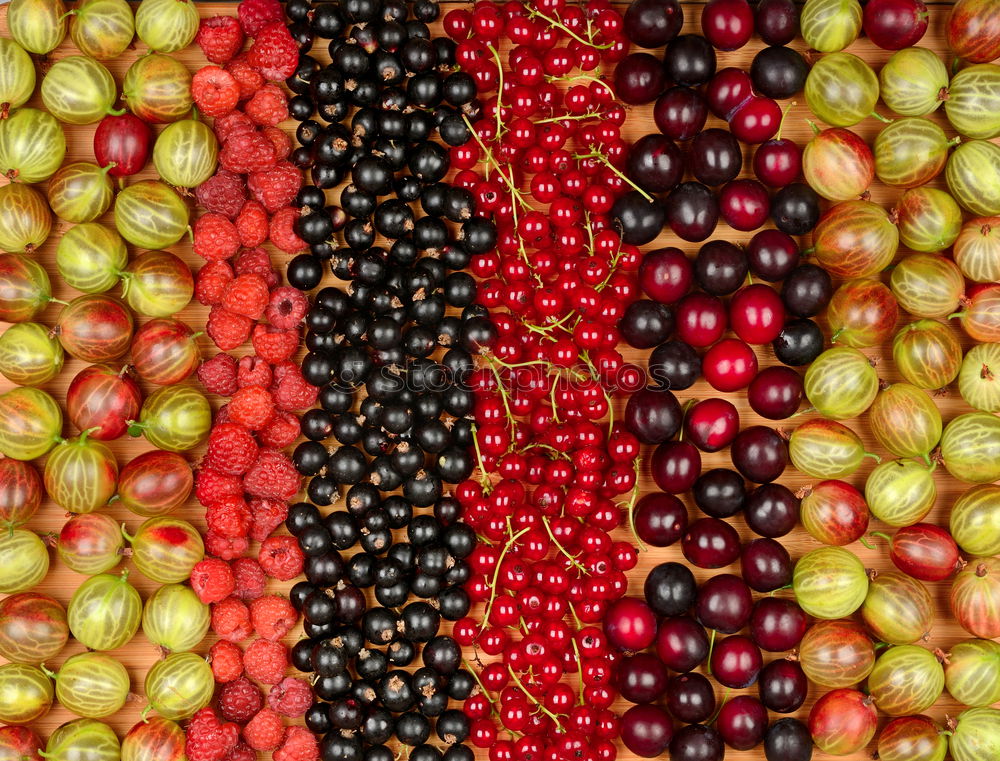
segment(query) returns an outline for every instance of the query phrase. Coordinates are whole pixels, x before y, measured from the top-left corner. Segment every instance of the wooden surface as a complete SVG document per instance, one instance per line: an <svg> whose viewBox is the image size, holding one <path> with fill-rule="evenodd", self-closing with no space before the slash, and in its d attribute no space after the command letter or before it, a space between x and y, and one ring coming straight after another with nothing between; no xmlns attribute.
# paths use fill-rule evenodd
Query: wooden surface
<svg viewBox="0 0 1000 761"><path fill-rule="evenodd" d="M948 582L929 585L936 603L936 623L927 646L946 649L969 636L951 619L947 602ZM144 671L158 656L156 649L140 634L127 646L113 654L125 664L133 679L133 691L141 694ZM956 497L967 488L939 468L935 474L939 499L927 519L947 527L949 510ZM52 568L40 589L65 603L82 578L61 565L53 554ZM639 566L630 574L630 593L640 596L647 569L667 560L683 560L678 545L641 554ZM804 143L812 133L805 119L811 116L800 95L786 118L782 135ZM950 5L945 3L931 6L930 29L921 44L939 51L945 59L944 26ZM655 130L650 106L632 107L622 134L629 142ZM38 258L51 273L56 297L67 299L76 294L60 282L54 266L54 243L68 224L59 221L50 242L39 251ZM91 139L93 127L67 127L70 147L66 160L92 160ZM48 502L28 527L41 532L57 531L66 517L61 510ZM969 409L952 386L946 395L934 397L946 422ZM872 569L891 569L884 544L871 551L856 543L849 547ZM747 68L761 42L755 38L744 50L719 54L719 68L731 65ZM878 361L879 375L888 382L900 380L887 347L864 350L867 355ZM86 364L69 358L61 376L45 387L62 403L67 382ZM819 545L800 528L781 540L795 558ZM862 39L849 48L877 69L890 55ZM121 465L148 447L143 440L126 439L111 443ZM120 733L134 723L145 701L138 699L109 721ZM55 725L73 717L58 706L35 726L46 736ZM958 713L962 709L945 694L928 713L939 719ZM728 395L740 410L743 426L769 422L754 415L740 394ZM682 402L718 395L702 381L678 395ZM846 423L859 432L870 450L888 456L873 440L864 418ZM676 244L693 256L699 246L681 241L667 232L647 248ZM779 481L794 490L815 481L789 468ZM890 207L899 193L878 184L872 187L872 199ZM870 142L880 130L880 123L870 118L852 128ZM698 31L701 4L686 4L686 31ZM138 50L108 64L118 82L142 46ZM193 500L178 514L203 528L202 509ZM738 233L721 224L714 237L745 243L753 233ZM180 315L194 325L202 325L207 311L195 303ZM703 456L703 468L731 465L727 451ZM175 54L193 70L204 63L197 48ZM144 597L157 586L133 569L130 576ZM203 15L233 12L234 5L204 3L199 6ZM873 464L867 459L861 469L847 480L861 488ZM171 248L195 268L200 264L186 243ZM142 519L112 507L109 513L134 528ZM762 750L742 752L727 751L727 759L763 759ZM756 347L762 367L777 363L769 347ZM642 490L654 491L647 462L649 452L644 452ZM625 348L625 359L643 364L648 353ZM715 571L695 570L699 580L718 573L739 572L737 565ZM39 321L52 325L60 307L51 305ZM825 691L814 686L808 704L796 714L804 719L810 704ZM731 521L745 538L753 537L739 515ZM205 337L201 339L204 357L212 356L214 349ZM803 418L776 424L789 433ZM71 644L55 663L80 650L79 644ZM873 747L850 757L853 761L868 758ZM971 344L955 324L953 328L967 349ZM745 148L744 165L749 171L752 149ZM699 516L696 508L685 494L692 519ZM57 54L66 54L73 49L68 39ZM619 398L615 405L616 416L621 414L625 400ZM5 34L4 12L0 10L0 34ZM707 126L725 126L711 116ZM209 637L198 650L205 651L213 640ZM328 194L332 203L339 197L336 190ZM0 377L0 391L11 385ZM948 130L942 112L935 116ZM273 261L281 262L280 255L272 249ZM791 45L804 51L801 39ZM619 538L628 538L626 530L617 531ZM824 761L830 757L817 753L815 758ZM197 451L188 457L196 463ZM881 103L878 110L889 115ZM628 705L622 703L615 708L622 710ZM872 530L880 527L873 519Z"/></svg>

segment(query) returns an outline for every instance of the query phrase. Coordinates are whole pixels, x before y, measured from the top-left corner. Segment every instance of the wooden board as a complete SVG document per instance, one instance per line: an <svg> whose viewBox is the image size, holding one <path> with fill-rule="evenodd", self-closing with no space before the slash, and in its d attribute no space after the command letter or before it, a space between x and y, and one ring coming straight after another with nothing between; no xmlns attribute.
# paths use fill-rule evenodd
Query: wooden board
<svg viewBox="0 0 1000 761"><path fill-rule="evenodd" d="M948 583L929 585L936 603L936 622L927 646L946 649L968 636L953 620L948 609ZM143 674L159 653L140 633L131 644L114 653L130 670L134 692L141 694ZM928 519L946 527L951 504L967 488L940 468L935 473L939 499ZM82 577L70 571L53 556L52 569L40 589L65 603ZM642 553L639 566L630 573L630 593L640 596L645 575L652 566L670 560L682 560L679 545ZM949 65L943 32L950 4L941 3L931 6L930 29L921 44L939 52ZM786 118L782 134L803 143L813 134L805 119L812 118L800 95ZM51 239L36 255L51 273L56 296L65 300L77 294L59 282L54 265L54 244L68 225L59 221ZM649 106L630 107L623 134L629 142L656 130ZM92 160L92 127L67 127L69 146L67 160ZM28 527L41 532L57 531L65 519L63 511L48 502ZM850 546L869 568L885 571L891 568L883 542L873 551L856 543ZM946 395L934 397L946 421L971 409L961 400L954 385ZM755 40L743 50L719 54L719 66L748 67L761 42ZM890 382L900 379L886 346L864 351L878 362L879 376ZM85 363L68 359L62 375L45 387L62 403L68 382ZM781 540L795 558L819 545L800 528ZM890 55L862 39L849 48L877 69ZM144 701L138 698L109 721L121 734L136 721ZM113 441L112 446L121 464L149 448L142 439ZM43 736L72 716L59 706L35 725ZM962 708L945 694L928 713L939 719L957 714ZM738 406L744 426L767 422L754 414L739 393L727 395ZM846 423L860 433L869 450L888 456L874 441L864 418ZM119 82L128 66L144 48L139 42L138 49L107 65ZM718 395L702 381L678 395L682 402ZM685 31L698 31L702 3L685 4ZM889 207L894 203L899 193L878 183L872 187L872 199ZM699 248L666 233L646 249L676 244L692 256ZM794 491L815 481L789 468L780 480ZM194 303L179 315L193 325L202 326L208 310ZM178 515L204 528L201 508L193 499ZM196 47L175 54L193 70L205 63ZM703 456L704 469L731 465L727 451ZM853 129L870 142L882 125L869 118ZM721 224L714 237L745 243L752 233L738 233ZM233 3L201 3L201 14L234 13ZM171 249L195 268L201 265L185 241ZM130 576L144 597L157 586L133 569ZM648 451L643 453L642 492L656 491L649 475ZM135 528L142 520L112 506L108 513ZM761 749L744 752L727 751L727 759L763 759ZM868 460L860 471L846 480L861 488L873 464ZM762 367L777 363L769 347L757 347ZM624 348L625 359L644 365L648 353ZM723 572L738 572L738 565L716 571L695 570L699 580ZM813 686L808 704L795 715L805 718L810 704L825 691ZM60 307L52 305L39 320L52 325ZM739 516L732 521L744 538L753 537ZM201 344L205 358L214 355L214 346L202 336ZM73 643L50 666L82 648ZM874 746L849 758L853 761L869 758ZM55 55L75 53L68 39ZM779 428L789 431L803 418L778 424ZM753 150L745 149L744 167L748 174ZM693 520L699 513L688 496L684 496ZM0 11L0 34L6 34L5 11ZM624 407L624 398L615 403L615 415L620 416ZM954 329L966 348L971 345L955 324ZM272 248L272 260L280 263L284 257ZM206 651L214 639L208 637L198 651ZM707 126L725 126L711 116ZM340 196L336 189L328 194L332 203ZM190 454L190 461L196 464L200 451ZM0 378L0 392L11 386ZM628 539L628 531L618 530L618 537ZM801 39L791 46L804 51ZM934 117L947 128L942 113ZM833 758L817 752L816 760ZM289 585L271 584L276 591ZM628 706L622 701L615 709L623 710ZM621 758L633 758L624 751ZM755 687L745 691L755 695Z"/></svg>

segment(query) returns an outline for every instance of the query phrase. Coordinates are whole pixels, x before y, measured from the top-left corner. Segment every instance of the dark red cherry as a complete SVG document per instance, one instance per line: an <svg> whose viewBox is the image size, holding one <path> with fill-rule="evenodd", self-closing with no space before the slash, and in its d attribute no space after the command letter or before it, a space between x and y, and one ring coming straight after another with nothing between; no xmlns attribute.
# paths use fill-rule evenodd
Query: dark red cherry
<svg viewBox="0 0 1000 761"><path fill-rule="evenodd" d="M729 295L738 289L744 282L749 269L748 263L743 250L732 243L724 240L712 240L703 245L696 256L694 264L694 274L699 286L708 293L717 296Z"/></svg>
<svg viewBox="0 0 1000 761"><path fill-rule="evenodd" d="M754 95L735 111L729 121L730 129L736 137L744 142L752 144L759 144L768 140L776 134L780 126L782 115L781 110L776 101L769 98Z"/></svg>
<svg viewBox="0 0 1000 761"><path fill-rule="evenodd" d="M684 34L676 37L668 43L664 56L664 64L668 77L677 84L682 86L695 87L709 82L716 72L717 58L714 50L706 39L697 34Z"/></svg>
<svg viewBox="0 0 1000 761"><path fill-rule="evenodd" d="M612 646L624 651L640 651L653 644L657 633L656 616L645 602L634 598L622 597L609 605L603 621L604 632Z"/></svg>
<svg viewBox="0 0 1000 761"><path fill-rule="evenodd" d="M722 185L736 178L742 169L743 157L738 140L727 130L712 128L700 132L691 142L687 158L687 164L692 174L698 181L710 186Z"/></svg>
<svg viewBox="0 0 1000 761"><path fill-rule="evenodd" d="M687 412L683 425L685 438L703 452L716 452L729 445L738 432L740 420L737 409L730 401L720 398L709 398L695 403Z"/></svg>
<svg viewBox="0 0 1000 761"><path fill-rule="evenodd" d="M684 342L696 348L701 348L714 344L724 333L727 327L727 315L725 305L717 297L695 292L687 295L678 302L675 308L675 334Z"/></svg>
<svg viewBox="0 0 1000 761"><path fill-rule="evenodd" d="M748 542L743 548L741 554L741 566L742 576L748 585L755 591L765 593L774 591L791 583L792 575L792 562L788 552L780 543L770 538L760 538Z"/></svg>
<svg viewBox="0 0 1000 761"><path fill-rule="evenodd" d="M744 506L744 516L750 529L759 535L775 538L788 534L798 523L800 500L786 486L779 484L768 483L757 487L749 494Z"/></svg>
<svg viewBox="0 0 1000 761"><path fill-rule="evenodd" d="M728 121L740 106L747 102L753 96L752 83L748 73L739 68L728 67L719 71L712 79L706 87L706 99L711 112L719 118Z"/></svg>
<svg viewBox="0 0 1000 761"><path fill-rule="evenodd" d="M759 181L751 179L738 179L730 182L723 187L719 196L719 208L720 214L726 223L735 230L748 231L757 229L767 221L770 209L770 200L767 190Z"/></svg>
<svg viewBox="0 0 1000 761"><path fill-rule="evenodd" d="M663 93L668 84L662 61L650 54L640 52L628 55L617 64L614 74L614 91L623 102L633 105L650 103Z"/></svg>
<svg viewBox="0 0 1000 761"><path fill-rule="evenodd" d="M678 0L634 0L625 11L623 22L623 30L627 38L637 46L649 49L662 48L679 33L683 22L683 12Z"/></svg>
<svg viewBox="0 0 1000 761"><path fill-rule="evenodd" d="M650 465L653 478L658 487L668 493L677 494L687 492L700 474L701 466L700 453L694 445L686 441L668 441L659 445L653 452Z"/></svg>
<svg viewBox="0 0 1000 761"><path fill-rule="evenodd" d="M646 387L631 395L626 405L624 416L624 424L627 430L636 436L642 443L656 444L666 441L674 436L680 428L682 421L682 411L676 398L669 390L655 387Z"/></svg>
<svg viewBox="0 0 1000 761"><path fill-rule="evenodd" d="M774 46L785 45L792 41L797 35L799 30L799 11L794 0L760 0L755 11L755 27L762 40L768 45Z"/></svg>
<svg viewBox="0 0 1000 761"><path fill-rule="evenodd" d="M723 761L725 754L725 745L721 734L713 727L701 724L690 724L680 728L675 734L669 746L669 758L673 761Z"/></svg>
<svg viewBox="0 0 1000 761"><path fill-rule="evenodd" d="M715 714L716 700L713 687L709 679L699 673L686 673L674 676L668 681L666 706L671 715L676 719L684 723L700 723L706 721Z"/></svg>
<svg viewBox="0 0 1000 761"><path fill-rule="evenodd" d="M742 340L754 345L768 344L777 338L781 331L785 320L785 307L779 293L768 285L756 283L744 287L737 291L730 300L729 311L731 327Z"/></svg>
<svg viewBox="0 0 1000 761"><path fill-rule="evenodd" d="M747 387L757 373L758 367L757 358L752 348L740 339L727 338L719 341L708 350L702 360L702 372L705 378L714 389L727 393Z"/></svg>
<svg viewBox="0 0 1000 761"><path fill-rule="evenodd" d="M749 386L747 392L748 401L752 409L763 417L774 420L787 419L797 412L804 395L803 382L799 373L789 367L771 366L759 372Z"/></svg>
<svg viewBox="0 0 1000 761"><path fill-rule="evenodd" d="M669 89L656 100L653 115L657 128L664 134L676 140L683 141L689 140L699 133L705 124L708 113L707 102L701 92L689 87L676 86Z"/></svg>
<svg viewBox="0 0 1000 761"><path fill-rule="evenodd" d="M702 8L701 23L704 36L717 50L730 51L743 47L749 40L754 31L754 15L748 0L711 0Z"/></svg>
<svg viewBox="0 0 1000 761"><path fill-rule="evenodd" d="M744 479L735 471L725 468L713 468L702 474L692 488L692 495L697 506L708 516L718 518L729 518L739 512L744 506L747 494Z"/></svg>
<svg viewBox="0 0 1000 761"><path fill-rule="evenodd" d="M716 720L716 728L727 745L737 751L746 751L755 748L763 741L768 725L768 715L765 706L755 697L747 695L738 695L723 705Z"/></svg>
<svg viewBox="0 0 1000 761"><path fill-rule="evenodd" d="M778 188L786 186L795 181L800 176L802 167L801 150L795 142L784 138L776 138L762 143L755 152L753 160L753 170L758 179L769 187Z"/></svg>
<svg viewBox="0 0 1000 761"><path fill-rule="evenodd" d="M746 254L750 270L756 276L770 282L782 281L798 266L800 259L800 252L796 241L786 233L778 230L768 229L756 233L746 245Z"/></svg>
<svg viewBox="0 0 1000 761"><path fill-rule="evenodd" d="M684 157L681 151L669 137L659 134L650 134L641 138L632 145L626 160L625 171L631 180L649 193L667 192L677 185L683 176L684 170Z"/></svg>
<svg viewBox="0 0 1000 761"><path fill-rule="evenodd" d="M667 688L669 676L666 668L657 657L649 653L637 653L620 658L616 668L616 685L621 696L632 703L641 704L651 703L663 696Z"/></svg>
<svg viewBox="0 0 1000 761"><path fill-rule="evenodd" d="M734 635L716 642L710 660L710 666L713 677L722 685L734 689L741 689L749 686L755 682L763 665L762 655L759 648L749 637L742 635Z"/></svg>
<svg viewBox="0 0 1000 761"><path fill-rule="evenodd" d="M709 638L703 626L688 616L677 616L662 619L659 625L655 646L657 655L668 669L681 673L689 672L701 664L708 655L710 647Z"/></svg>
<svg viewBox="0 0 1000 761"><path fill-rule="evenodd" d="M716 518L705 517L697 520L690 524L681 541L682 551L686 559L696 567L711 569L723 567L732 563L739 557L741 549L739 535L735 529L727 522Z"/></svg>
<svg viewBox="0 0 1000 761"><path fill-rule="evenodd" d="M671 191L665 202L666 220L670 228L678 237L690 242L700 242L710 237L716 228L720 214L718 202L713 192L702 183L689 181L680 184Z"/></svg>
<svg viewBox="0 0 1000 761"><path fill-rule="evenodd" d="M673 304L683 297L690 290L693 278L693 271L691 261L679 248L661 248L649 252L644 255L638 274L640 288L650 298L663 304Z"/></svg>
<svg viewBox="0 0 1000 761"><path fill-rule="evenodd" d="M751 589L738 577L731 574L718 574L706 580L700 587L696 607L697 620L705 626L725 634L735 633L746 626L751 614L753 603Z"/></svg>
<svg viewBox="0 0 1000 761"><path fill-rule="evenodd" d="M786 440L773 429L765 426L753 426L741 432L734 440L730 448L731 457L734 465L745 478L756 483L768 483L778 478L785 469L788 459L788 449Z"/></svg>
<svg viewBox="0 0 1000 761"><path fill-rule="evenodd" d="M673 736L673 723L668 713L662 708L656 705L633 705L622 715L620 728L622 744L635 755L646 758L660 757L665 753Z"/></svg>
<svg viewBox="0 0 1000 761"><path fill-rule="evenodd" d="M686 529L688 521L687 507L675 495L658 492L654 492L645 495L639 500L634 509L634 522L637 535L645 544L656 547L666 547L678 541Z"/></svg>
<svg viewBox="0 0 1000 761"><path fill-rule="evenodd" d="M869 0L864 9L862 28L869 39L881 49L896 50L916 45L924 35L928 27L928 13L926 5L920 0Z"/></svg>
<svg viewBox="0 0 1000 761"><path fill-rule="evenodd" d="M790 713L796 711L805 701L808 691L808 680L797 660L779 659L769 663L759 672L758 689L761 701L765 707L778 713Z"/></svg>
<svg viewBox="0 0 1000 761"><path fill-rule="evenodd" d="M760 648L769 652L784 652L797 647L805 632L808 624L808 617L793 601L775 597L763 597L754 604L749 621L750 635Z"/></svg>

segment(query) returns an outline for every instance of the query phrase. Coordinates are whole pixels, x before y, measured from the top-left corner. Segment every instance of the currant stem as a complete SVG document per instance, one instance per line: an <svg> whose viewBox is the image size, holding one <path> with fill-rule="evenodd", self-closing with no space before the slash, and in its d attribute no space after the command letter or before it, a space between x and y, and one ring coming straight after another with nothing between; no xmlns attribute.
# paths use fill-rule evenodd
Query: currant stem
<svg viewBox="0 0 1000 761"><path fill-rule="evenodd" d="M595 150L588 154L574 154L574 158L579 159L585 159L592 158L600 161L621 179L631 186L637 192L645 198L649 203L654 203L656 199L640 187L616 167L613 164L605 155Z"/></svg>
<svg viewBox="0 0 1000 761"><path fill-rule="evenodd" d="M480 631L486 626L496 597L498 580L502 561L517 539L531 529L526 527L515 534L508 540L498 557L491 585L491 595L484 612L483 618L480 624Z"/></svg>
<svg viewBox="0 0 1000 761"><path fill-rule="evenodd" d="M546 21L551 26L558 28L577 41L583 44L598 50L605 50L611 48L613 43L599 45L593 41L593 39L588 40L578 35L557 19L548 16L536 8L530 8L528 11L530 17L538 17Z"/></svg>
<svg viewBox="0 0 1000 761"><path fill-rule="evenodd" d="M508 664L507 666L508 672L516 684L533 703L547 716L553 721L560 732L564 731L563 726L558 716L550 710L530 692L527 689L512 667Z"/></svg>
<svg viewBox="0 0 1000 761"><path fill-rule="evenodd" d="M578 561L576 556L572 555L561 543L555 535L550 526L549 521L543 518L541 522L550 538L560 553L564 555L570 562L576 568L586 575L590 575L590 573L584 565Z"/></svg>

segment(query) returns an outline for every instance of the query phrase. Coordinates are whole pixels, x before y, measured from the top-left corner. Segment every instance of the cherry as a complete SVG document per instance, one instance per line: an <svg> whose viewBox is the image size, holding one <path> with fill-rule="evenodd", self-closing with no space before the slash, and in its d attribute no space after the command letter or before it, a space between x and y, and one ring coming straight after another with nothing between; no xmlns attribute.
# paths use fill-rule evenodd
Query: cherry
<svg viewBox="0 0 1000 761"><path fill-rule="evenodd" d="M751 637L763 650L771 652L781 652L793 649L798 645L805 633L808 623L808 617L793 601L774 597L764 597L755 602L749 621L749 629Z"/></svg>
<svg viewBox="0 0 1000 761"><path fill-rule="evenodd" d="M769 98L758 96L753 96L744 102L731 116L729 122L730 130L738 139L751 144L759 144L766 141L776 134L779 128L782 116L781 109L775 101Z"/></svg>
<svg viewBox="0 0 1000 761"><path fill-rule="evenodd" d="M804 263L798 266L785 278L782 288L782 298L788 312L799 317L812 317L825 309L833 294L832 279L826 270L814 264Z"/></svg>
<svg viewBox="0 0 1000 761"><path fill-rule="evenodd" d="M662 616L677 616L686 613L693 605L697 596L697 584L691 571L686 565L674 562L667 562L656 566L649 572L644 584L644 595L647 603L656 614Z"/></svg>
<svg viewBox="0 0 1000 761"><path fill-rule="evenodd" d="M746 246L746 255L750 270L756 276L770 282L783 281L798 266L800 259L799 247L791 236L778 230L769 229L760 231L753 236Z"/></svg>
<svg viewBox="0 0 1000 761"><path fill-rule="evenodd" d="M653 479L659 488L668 493L676 494L689 491L700 473L701 465L700 453L694 445L685 441L667 441L662 443L654 450L650 464Z"/></svg>
<svg viewBox="0 0 1000 761"><path fill-rule="evenodd" d="M720 398L710 398L695 403L687 412L683 425L685 438L703 452L715 452L729 445L739 430L739 415L737 409L730 401Z"/></svg>
<svg viewBox="0 0 1000 761"><path fill-rule="evenodd" d="M638 46L645 48L662 48L679 33L683 22L683 12L678 0L634 0L629 6L624 15L623 28L626 38Z"/></svg>
<svg viewBox="0 0 1000 761"><path fill-rule="evenodd" d="M776 538L787 534L798 524L799 506L799 499L786 487L780 484L767 483L757 487L748 495L744 507L744 517L752 531L762 536Z"/></svg>
<svg viewBox="0 0 1000 761"><path fill-rule="evenodd" d="M768 45L775 46L786 45L798 35L799 25L799 10L793 0L760 0L755 11L755 27L762 40Z"/></svg>
<svg viewBox="0 0 1000 761"><path fill-rule="evenodd" d="M662 62L651 54L639 52L630 54L617 64L614 74L614 90L622 101L631 105L650 103L662 94L668 83Z"/></svg>
<svg viewBox="0 0 1000 761"><path fill-rule="evenodd" d="M785 318L785 309L780 294L769 286L757 283L746 286L737 291L730 300L729 311L730 323L734 331L742 340L755 345L770 343L780 334Z"/></svg>
<svg viewBox="0 0 1000 761"><path fill-rule="evenodd" d="M656 638L657 630L655 615L646 603L633 598L622 597L607 607L603 621L603 630L612 646L625 651L640 651L650 646Z"/></svg>
<svg viewBox="0 0 1000 761"><path fill-rule="evenodd" d="M762 48L755 56L750 67L750 75L755 91L767 97L780 100L790 98L802 90L809 72L809 67L801 54L794 50L783 46Z"/></svg>
<svg viewBox="0 0 1000 761"><path fill-rule="evenodd" d="M717 730L711 727L700 724L690 724L683 727L676 732L670 744L670 761L723 761L725 754L725 747L723 739Z"/></svg>
<svg viewBox="0 0 1000 761"><path fill-rule="evenodd" d="M765 426L753 426L742 431L733 442L730 448L731 458L738 471L748 480L758 483L768 483L778 478L785 469L788 459L787 443L776 431Z"/></svg>
<svg viewBox="0 0 1000 761"><path fill-rule="evenodd" d="M735 67L728 67L719 71L707 85L705 94L709 108L714 115L728 122L736 111L753 96L752 83L748 73Z"/></svg>
<svg viewBox="0 0 1000 761"><path fill-rule="evenodd" d="M653 112L654 121L658 129L664 134L676 140L686 141L696 136L702 129L707 119L708 107L704 96L697 90L690 87L675 86L665 91L656 101Z"/></svg>
<svg viewBox="0 0 1000 761"><path fill-rule="evenodd" d="M711 236L717 225L720 213L717 199L710 189L700 182L683 182L672 190L665 201L666 211L666 220L671 229L678 237L691 242L700 242Z"/></svg>
<svg viewBox="0 0 1000 761"><path fill-rule="evenodd" d="M728 518L738 513L743 507L747 496L745 483L742 477L734 471L724 468L714 468L701 475L692 488L695 503L707 516L718 518Z"/></svg>
<svg viewBox="0 0 1000 761"><path fill-rule="evenodd" d="M644 444L658 444L672 438L680 428L682 421L682 412L676 397L669 390L652 387L646 387L635 393L628 400L624 415L624 427Z"/></svg>
<svg viewBox="0 0 1000 761"><path fill-rule="evenodd" d="M795 182L780 189L773 197L771 203L771 215L776 227L780 230L790 235L804 235L814 229L820 218L820 203L818 194L807 185Z"/></svg>
<svg viewBox="0 0 1000 761"><path fill-rule="evenodd" d="M760 650L749 637L742 635L734 635L726 638L715 644L710 660L710 668L714 678L722 685L734 689L741 689L754 684L764 663Z"/></svg>
<svg viewBox="0 0 1000 761"><path fill-rule="evenodd" d="M665 304L674 304L690 290L693 278L693 270L690 260L679 248L660 248L649 252L644 256L638 272L640 288L648 297Z"/></svg>
<svg viewBox="0 0 1000 761"><path fill-rule="evenodd" d="M757 373L758 365L757 358L751 347L740 339L727 338L719 341L710 348L703 357L703 373L706 379L713 388L721 392L732 392L747 387Z"/></svg>
<svg viewBox="0 0 1000 761"><path fill-rule="evenodd" d="M634 705L622 715L620 728L622 741L626 748L640 757L651 758L663 755L670 743L673 735L673 725L670 717L664 709L654 705Z"/></svg>
<svg viewBox="0 0 1000 761"><path fill-rule="evenodd" d="M800 374L789 367L772 366L761 371L750 384L747 391L747 399L752 409L763 417L774 420L787 419L797 412L804 395L803 383Z"/></svg>
<svg viewBox="0 0 1000 761"><path fill-rule="evenodd" d="M730 51L743 47L749 40L754 31L754 15L748 0L711 0L702 8L701 23L704 36L719 50Z"/></svg>
<svg viewBox="0 0 1000 761"><path fill-rule="evenodd" d="M702 131L694 137L689 148L687 159L688 167L695 179L707 185L714 186L722 185L736 178L742 169L743 157L739 143L731 133L724 129L712 128Z"/></svg>
<svg viewBox="0 0 1000 761"><path fill-rule="evenodd" d="M738 533L730 524L720 519L707 517L696 520L690 524L681 541L682 549L685 558L697 567L711 569L723 567L735 561L740 556L740 541Z"/></svg>
<svg viewBox="0 0 1000 761"><path fill-rule="evenodd" d="M717 574L704 582L700 587L696 607L697 620L705 626L725 634L735 633L746 626L751 613L753 602L751 590L739 577L731 574Z"/></svg>
<svg viewBox="0 0 1000 761"><path fill-rule="evenodd" d="M874 44L883 49L896 50L916 45L924 35L928 27L928 13L926 5L920 0L869 0L864 9L862 27L865 33Z"/></svg>
<svg viewBox="0 0 1000 761"><path fill-rule="evenodd" d="M766 185L773 188L781 188L793 183L800 176L802 169L802 151L794 141L784 138L775 138L763 142L757 149L753 158L753 171L757 178Z"/></svg>
<svg viewBox="0 0 1000 761"><path fill-rule="evenodd" d="M615 200L610 210L610 214L616 229L620 230L622 242L631 245L643 245L655 239L662 231L665 215L663 205L655 197L651 200L638 191L633 190L626 193Z"/></svg>
<svg viewBox="0 0 1000 761"><path fill-rule="evenodd" d="M743 250L732 243L724 240L714 240L706 243L700 248L694 263L694 275L700 287L708 293L717 296L727 295L737 290L745 281L749 266Z"/></svg>
<svg viewBox="0 0 1000 761"><path fill-rule="evenodd" d="M798 719L787 717L781 719L770 726L765 734L764 743L764 750L766 761L810 761L813 757L813 745L812 736L807 725Z"/></svg>
<svg viewBox="0 0 1000 761"><path fill-rule="evenodd" d="M680 300L675 307L675 332L681 340L692 346L700 348L710 346L720 339L727 327L727 314L724 304L716 297L700 293L691 293Z"/></svg>
<svg viewBox="0 0 1000 761"><path fill-rule="evenodd" d="M671 715L679 721L686 723L703 723L715 714L716 700L711 682L703 675L697 672L676 675L668 681L666 706Z"/></svg>
<svg viewBox="0 0 1000 761"><path fill-rule="evenodd" d="M634 348L645 349L651 348L665 341L673 330L674 321L672 313L666 305L646 299L641 299L630 303L618 323L618 330L625 342Z"/></svg>
<svg viewBox="0 0 1000 761"><path fill-rule="evenodd" d="M723 187L719 196L719 208L721 216L733 229L744 231L757 229L768 219L770 203L768 192L759 181L751 179L738 179L730 182Z"/></svg>
<svg viewBox="0 0 1000 761"><path fill-rule="evenodd" d="M657 655L668 669L682 673L690 672L702 663L708 655L710 647L709 638L703 626L688 616L677 616L663 619L660 623L657 635L655 647ZM702 594L699 590L699 599Z"/></svg>
<svg viewBox="0 0 1000 761"><path fill-rule="evenodd" d="M727 745L735 750L744 751L757 747L763 740L768 726L768 717L767 710L760 700L750 695L738 695L726 703L720 710L716 722L716 728Z"/></svg>
<svg viewBox="0 0 1000 761"><path fill-rule="evenodd" d="M678 541L686 529L688 520L687 509L681 500L671 494L655 492L645 495L638 501L634 509L634 522L637 535L643 543L656 547L666 547Z"/></svg>
<svg viewBox="0 0 1000 761"><path fill-rule="evenodd" d="M699 378L701 374L701 359L695 350L687 343L677 340L671 340L659 346L650 354L647 366L650 378L662 387L677 390L683 390L692 386Z"/></svg>
<svg viewBox="0 0 1000 761"><path fill-rule="evenodd" d="M627 156L625 167L625 171L629 178L647 192L654 193L667 192L677 185L683 177L684 169L684 157L681 151L673 141L665 135L651 134L643 137L634 143Z"/></svg>
<svg viewBox="0 0 1000 761"><path fill-rule="evenodd" d="M796 366L802 366L811 363L824 349L824 337L822 331L816 323L808 319L798 319L786 323L778 337L771 343L777 359L785 365Z"/></svg>
<svg viewBox="0 0 1000 761"><path fill-rule="evenodd" d="M618 662L616 672L616 685L621 696L630 702L642 704L651 703L661 698L667 689L668 679L667 669L659 659L648 653L637 653L623 658Z"/></svg>
<svg viewBox="0 0 1000 761"><path fill-rule="evenodd" d="M760 699L765 707L778 713L790 713L796 711L806 700L808 689L808 680L797 660L779 659L766 664L760 673L758 687Z"/></svg>
<svg viewBox="0 0 1000 761"><path fill-rule="evenodd" d="M751 541L743 547L741 555L741 570L743 578L751 589L764 593L774 591L791 583L792 575L792 563L788 551L773 538L760 538Z"/></svg>
<svg viewBox="0 0 1000 761"><path fill-rule="evenodd" d="M685 34L676 37L668 43L664 56L664 64L668 78L679 85L693 87L707 83L716 72L716 54L710 43L704 37L693 34Z"/></svg>

